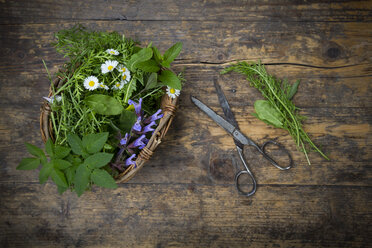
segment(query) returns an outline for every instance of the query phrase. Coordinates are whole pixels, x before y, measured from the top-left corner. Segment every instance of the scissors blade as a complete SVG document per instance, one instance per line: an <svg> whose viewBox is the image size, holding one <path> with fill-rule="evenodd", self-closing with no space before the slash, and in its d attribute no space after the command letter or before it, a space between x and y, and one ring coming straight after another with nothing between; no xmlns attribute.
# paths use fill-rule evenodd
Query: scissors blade
<svg viewBox="0 0 372 248"><path fill-rule="evenodd" d="M220 126L226 130L229 134L233 136L234 140L236 140L241 143L241 147L245 144L249 144L249 140L238 130L231 124L222 117L214 112L214 111L207 106L199 100L192 96L191 95L191 99L194 104L206 114Z"/></svg>
<svg viewBox="0 0 372 248"><path fill-rule="evenodd" d="M220 104L222 108L227 121L232 124L235 128L239 130L239 127L237 122L234 116L227 100L222 90L220 85L218 84L216 80L215 79L214 83L219 101ZM235 138L234 140L235 144L241 148L242 150L243 148L243 144L237 140Z"/></svg>

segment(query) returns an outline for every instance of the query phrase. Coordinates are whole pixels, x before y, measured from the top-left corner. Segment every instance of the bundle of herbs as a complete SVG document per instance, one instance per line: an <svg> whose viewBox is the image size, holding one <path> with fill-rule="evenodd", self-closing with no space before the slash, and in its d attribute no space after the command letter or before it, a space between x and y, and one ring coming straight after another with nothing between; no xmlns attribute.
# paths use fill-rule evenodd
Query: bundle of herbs
<svg viewBox="0 0 372 248"><path fill-rule="evenodd" d="M304 130L302 126L302 121L306 118L298 113L298 109L292 101L292 99L296 92L300 81L296 81L293 85L289 84L286 80L280 80L269 74L267 72L264 66L260 62L256 63L239 62L231 65L221 72L221 74L225 74L229 72L234 71L244 75L251 85L260 91L263 96L266 100L257 100L254 104L255 111L254 116L268 124L288 131L295 141L298 149L304 153L309 165L311 164L308 155L310 149L314 150L321 154L325 159L330 160L312 141L309 136Z"/></svg>
<svg viewBox="0 0 372 248"><path fill-rule="evenodd" d="M53 44L58 52L68 59L64 66L64 70L60 70L56 76L64 82L55 86L48 70L48 74L51 81L51 94L44 99L51 109L50 117L52 124L53 141L50 137L45 143L45 151L31 144L26 143L26 148L33 157L23 159L16 169L23 170L30 170L42 167L39 174L39 183L45 183L50 177L56 184L61 194L68 189L74 190L79 196L94 184L108 188L116 188L115 177L130 167L135 167L138 154L144 149L163 115L159 102L165 93L171 99L179 97L183 79L181 75L177 75L170 69L170 65L179 54L182 48L182 43L177 43L171 47L162 55L151 43L145 47L140 47L138 43L115 32L95 32L78 25L66 30L62 30L55 34L57 41Z"/></svg>

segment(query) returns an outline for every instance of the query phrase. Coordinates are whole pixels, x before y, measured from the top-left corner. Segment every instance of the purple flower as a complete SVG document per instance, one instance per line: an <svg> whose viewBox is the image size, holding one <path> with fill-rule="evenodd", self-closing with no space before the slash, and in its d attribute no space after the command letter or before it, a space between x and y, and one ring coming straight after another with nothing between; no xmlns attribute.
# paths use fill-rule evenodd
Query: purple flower
<svg viewBox="0 0 372 248"><path fill-rule="evenodd" d="M129 166L133 164L136 166L136 162L132 160L134 159L133 158L137 157L136 156L136 154L131 155L128 159L127 157L125 164L127 165L125 166Z"/></svg>
<svg viewBox="0 0 372 248"><path fill-rule="evenodd" d="M139 145L139 149L143 149L147 144L149 140L150 139L144 138L143 141L144 144L140 146Z"/></svg>
<svg viewBox="0 0 372 248"><path fill-rule="evenodd" d="M124 146L127 145L127 144L129 140L129 135L127 132L124 137L125 138L120 139L120 145Z"/></svg>
<svg viewBox="0 0 372 248"><path fill-rule="evenodd" d="M136 122L135 123L132 127L132 129L138 132L141 132L142 126L141 127L141 122L142 118L140 117L138 117Z"/></svg>
<svg viewBox="0 0 372 248"><path fill-rule="evenodd" d="M155 125L156 127L156 122L154 121L151 122L151 123L144 127L143 131L141 132L146 133L152 131L156 130L151 126L153 126Z"/></svg>
<svg viewBox="0 0 372 248"><path fill-rule="evenodd" d="M134 101L129 99L128 102L129 105L133 105L134 106L135 110L137 116L140 117L142 116L141 103L142 105L142 98L140 98L138 103L134 102Z"/></svg>
<svg viewBox="0 0 372 248"><path fill-rule="evenodd" d="M138 138L128 146L128 148L132 148L139 147L147 144L145 144L146 137L145 139L145 135L142 135Z"/></svg>
<svg viewBox="0 0 372 248"><path fill-rule="evenodd" d="M163 114L160 114L162 110L160 108L158 111L151 116L145 119L143 123L145 124L149 124L149 123L157 120L163 117Z"/></svg>

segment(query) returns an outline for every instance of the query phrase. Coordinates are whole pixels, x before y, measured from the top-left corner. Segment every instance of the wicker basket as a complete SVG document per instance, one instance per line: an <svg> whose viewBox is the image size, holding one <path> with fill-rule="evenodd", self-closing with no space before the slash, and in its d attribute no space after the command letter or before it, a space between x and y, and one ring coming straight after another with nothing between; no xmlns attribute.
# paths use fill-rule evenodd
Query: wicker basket
<svg viewBox="0 0 372 248"><path fill-rule="evenodd" d="M161 108L164 115L160 120L159 124L153 133L147 145L141 151L138 156L136 160L136 166L130 165L125 171L121 173L115 178L117 183L124 183L130 180L144 165L146 161L150 159L154 151L164 137L170 126L175 114L178 97L173 99L165 94L161 100ZM53 128L51 118L49 118L51 111L48 101L44 101L41 107L40 122L40 129L43 141L46 142L49 137L54 141ZM57 77L53 83L56 90L63 85L66 81L64 78ZM50 87L48 97L52 97L52 90Z"/></svg>

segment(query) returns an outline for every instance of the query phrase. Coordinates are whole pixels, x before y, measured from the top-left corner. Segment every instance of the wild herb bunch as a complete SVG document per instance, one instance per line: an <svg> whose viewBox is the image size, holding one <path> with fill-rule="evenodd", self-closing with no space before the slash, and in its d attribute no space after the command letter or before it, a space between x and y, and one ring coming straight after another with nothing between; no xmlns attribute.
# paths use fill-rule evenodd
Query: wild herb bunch
<svg viewBox="0 0 372 248"><path fill-rule="evenodd" d="M266 123L275 127L284 129L288 131L295 141L298 149L304 153L309 165L311 164L308 155L309 149L315 150L325 158L330 159L313 143L308 134L304 131L302 121L306 118L298 113L298 109L291 100L297 91L298 86L300 82L298 81L292 85L284 80L282 81L267 73L265 67L260 63L255 63L239 62L231 65L221 72L222 75L232 71L245 75L250 84L261 92L265 100L257 100L254 104L255 112L253 115Z"/></svg>
<svg viewBox="0 0 372 248"><path fill-rule="evenodd" d="M162 115L159 106L161 97L166 93L169 97L174 98L180 94L182 78L170 70L170 64L179 54L182 48L182 43L177 43L171 47L162 55L151 43L145 47L140 47L138 43L115 32L98 32L88 30L79 25L66 30L62 30L55 34L57 41L53 44L58 52L68 59L63 68L56 75L64 82L56 87L52 82L51 87L53 93L51 97L43 97L52 108L51 117L53 125L54 142L48 140L46 148L46 155L40 148L27 144L28 151L35 157L23 159L17 169L27 170L38 168L40 163L43 167L40 172L40 182L44 183L50 176L57 185L60 193L69 188L76 191L79 196L94 183L99 186L111 188L116 187L113 176L122 171L128 166L135 165L135 157L146 144ZM129 143L123 144L123 136L127 137ZM126 152L122 152L124 145Z"/></svg>

